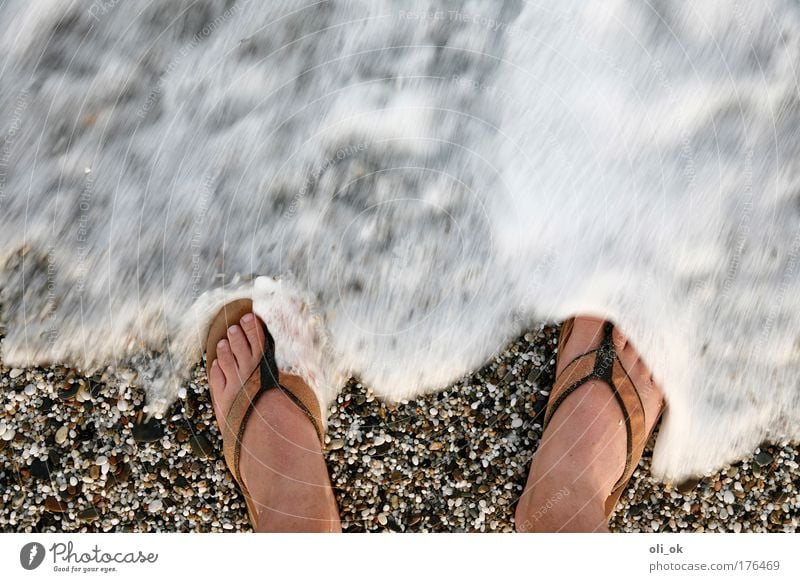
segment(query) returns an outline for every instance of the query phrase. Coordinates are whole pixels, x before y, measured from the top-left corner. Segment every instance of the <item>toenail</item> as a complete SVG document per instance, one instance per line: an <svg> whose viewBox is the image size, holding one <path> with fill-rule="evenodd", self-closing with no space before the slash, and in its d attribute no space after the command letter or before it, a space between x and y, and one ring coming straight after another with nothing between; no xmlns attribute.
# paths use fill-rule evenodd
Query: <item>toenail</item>
<svg viewBox="0 0 800 582"><path fill-rule="evenodd" d="M242 317L242 322L248 324L252 323L254 320L254 314L250 313L248 313Z"/></svg>
<svg viewBox="0 0 800 582"><path fill-rule="evenodd" d="M217 346L218 350L223 349L228 349L228 343L226 340L222 340L218 342Z"/></svg>
<svg viewBox="0 0 800 582"><path fill-rule="evenodd" d="M235 325L228 328L228 333L230 334L234 334L234 335L239 333L239 329L238 326Z"/></svg>

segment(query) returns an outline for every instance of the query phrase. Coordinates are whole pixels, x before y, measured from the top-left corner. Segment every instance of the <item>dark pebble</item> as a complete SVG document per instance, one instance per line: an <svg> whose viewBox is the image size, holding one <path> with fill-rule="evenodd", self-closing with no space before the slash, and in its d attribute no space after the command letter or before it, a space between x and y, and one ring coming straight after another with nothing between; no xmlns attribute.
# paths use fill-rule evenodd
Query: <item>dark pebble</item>
<svg viewBox="0 0 800 582"><path fill-rule="evenodd" d="M694 491L697 486L701 480L700 478L689 478L678 484L676 487L682 494L689 494Z"/></svg>
<svg viewBox="0 0 800 582"><path fill-rule="evenodd" d="M768 466L772 463L773 459L772 455L765 451L760 451L755 457L755 461L759 466L764 467Z"/></svg>
<svg viewBox="0 0 800 582"><path fill-rule="evenodd" d="M177 429L176 438L179 443L184 443L188 441L190 436L190 432L183 427Z"/></svg>
<svg viewBox="0 0 800 582"><path fill-rule="evenodd" d="M43 461L39 459L34 459L31 463L29 467L30 472L33 477L40 480L49 480L51 471L50 467L47 461Z"/></svg>
<svg viewBox="0 0 800 582"><path fill-rule="evenodd" d="M129 464L125 463L118 463L116 471L114 474L114 479L119 483L126 483L130 477L132 472Z"/></svg>
<svg viewBox="0 0 800 582"><path fill-rule="evenodd" d="M91 385L90 392L91 396L95 398L99 396L103 392L105 385L99 382L91 381Z"/></svg>
<svg viewBox="0 0 800 582"><path fill-rule="evenodd" d="M146 422L134 426L132 430L132 434L136 442L143 443L149 443L159 441L164 433L162 425L157 419L153 418Z"/></svg>
<svg viewBox="0 0 800 582"><path fill-rule="evenodd" d="M205 436L201 434L196 434L191 437L189 441L193 453L199 458L204 459L211 458L214 454L213 447Z"/></svg>
<svg viewBox="0 0 800 582"><path fill-rule="evenodd" d="M91 522L99 518L100 514L99 510L95 507L90 507L77 513L77 519L81 521L87 522Z"/></svg>
<svg viewBox="0 0 800 582"><path fill-rule="evenodd" d="M67 384L65 388L58 393L59 398L64 401L73 399L76 395L79 389L79 385L76 383L71 384Z"/></svg>
<svg viewBox="0 0 800 582"><path fill-rule="evenodd" d="M94 440L96 436L97 432L94 423L88 421L84 426L77 429L76 434L77 432L76 440L80 442L86 442Z"/></svg>
<svg viewBox="0 0 800 582"><path fill-rule="evenodd" d="M52 496L46 498L45 503L45 509L52 513L62 513L68 510L67 504Z"/></svg>
<svg viewBox="0 0 800 582"><path fill-rule="evenodd" d="M184 409L185 415L190 419L194 417L197 411L198 407L197 397L192 390L187 390L187 396L185 400Z"/></svg>
<svg viewBox="0 0 800 582"><path fill-rule="evenodd" d="M47 397L43 397L41 404L38 408L40 413L45 414L51 410L54 403L52 399Z"/></svg>

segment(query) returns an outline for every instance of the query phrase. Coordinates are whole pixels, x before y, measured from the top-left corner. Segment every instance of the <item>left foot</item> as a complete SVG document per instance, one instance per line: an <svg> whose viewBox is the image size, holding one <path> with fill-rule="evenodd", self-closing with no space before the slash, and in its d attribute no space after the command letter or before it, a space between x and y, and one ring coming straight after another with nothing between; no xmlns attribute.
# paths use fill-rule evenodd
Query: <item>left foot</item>
<svg viewBox="0 0 800 582"><path fill-rule="evenodd" d="M318 434L308 416L280 389L271 389L260 396L246 425L242 439L239 467L242 479L256 507L254 528L258 531L315 531L332 532L341 530L339 516ZM251 378L263 355L266 341L262 327L254 314L248 312L237 324L228 328L225 338L217 342L217 358L211 362L208 375L217 421L222 426L238 392L246 382L260 382L258 374ZM279 372L279 382L290 389L305 384L300 377Z"/></svg>

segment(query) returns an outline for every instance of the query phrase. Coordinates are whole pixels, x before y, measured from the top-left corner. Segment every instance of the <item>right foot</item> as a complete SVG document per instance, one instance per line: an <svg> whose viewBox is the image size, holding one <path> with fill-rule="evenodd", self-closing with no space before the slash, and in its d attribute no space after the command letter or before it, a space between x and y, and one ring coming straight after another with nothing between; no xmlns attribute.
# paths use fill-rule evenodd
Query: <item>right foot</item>
<svg viewBox="0 0 800 582"><path fill-rule="evenodd" d="M605 503L626 466L627 437L623 413L608 384L600 380L588 380L567 397L553 415L542 436L541 442L532 463L527 483L516 512L517 531L559 532L608 531ZM616 352L641 399L647 422L645 429L648 435L658 418L663 402L663 395L647 367L627 338L614 328L612 338ZM603 337L604 321L588 317L578 317L562 353L559 354L556 378L576 358L598 347Z"/></svg>
<svg viewBox="0 0 800 582"><path fill-rule="evenodd" d="M243 482L254 502L256 514L254 528L258 531L313 531L330 532L341 531L340 519L318 435L310 419L283 391L274 388L261 395L248 421L242 439L239 467ZM217 343L217 359L210 363L208 375L217 421L222 426L238 392L259 364L265 348L266 339L262 327L254 314L250 313L242 317L239 323L228 328L226 337ZM279 371L279 382L288 388L305 384L302 378Z"/></svg>

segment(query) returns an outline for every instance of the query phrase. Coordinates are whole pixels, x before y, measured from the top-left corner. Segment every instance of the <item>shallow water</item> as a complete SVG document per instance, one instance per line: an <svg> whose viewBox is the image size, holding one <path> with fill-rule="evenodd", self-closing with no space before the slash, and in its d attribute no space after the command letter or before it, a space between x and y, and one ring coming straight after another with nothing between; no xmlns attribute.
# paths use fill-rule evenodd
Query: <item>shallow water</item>
<svg viewBox="0 0 800 582"><path fill-rule="evenodd" d="M280 2L27 2L19 0L0 6L0 136L4 136L0 166L0 295L8 328L2 358L18 365L47 361L114 365L151 349L163 354L145 370L153 403L168 403L200 342L178 330L205 291L238 285L249 274L282 275L313 298L341 373L356 373L384 397L401 398L441 386L473 368L532 322L586 311L613 318L635 342L668 394L669 410L656 447L653 470L674 479L707 470L748 453L764 439L800 438L800 137L796 63L800 62L800 5L788 0L662 2L450 2L434 11L430 2Z"/></svg>

